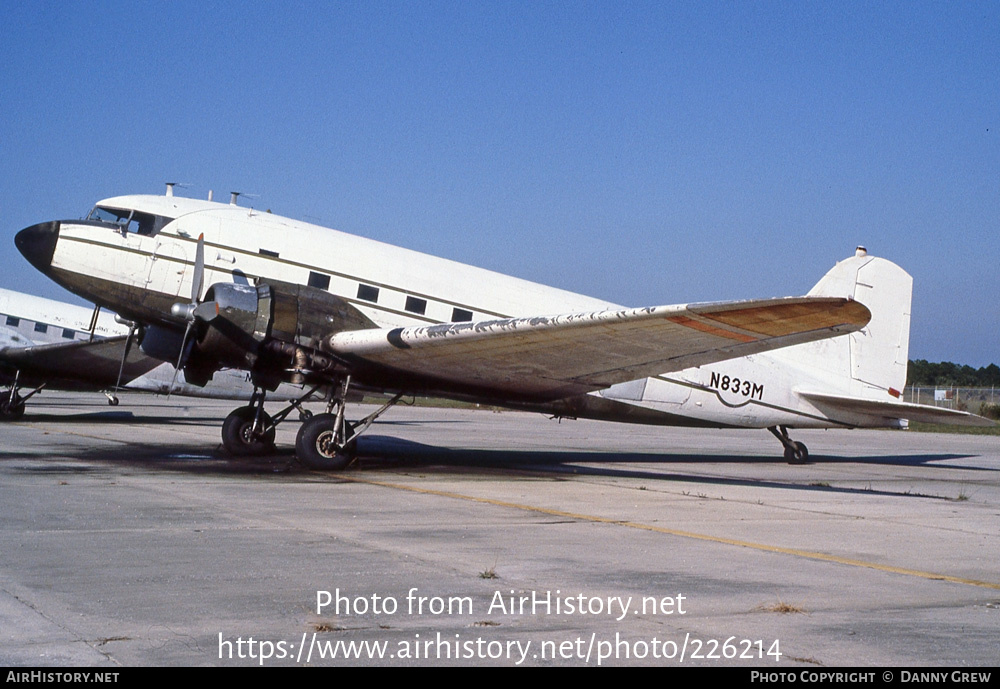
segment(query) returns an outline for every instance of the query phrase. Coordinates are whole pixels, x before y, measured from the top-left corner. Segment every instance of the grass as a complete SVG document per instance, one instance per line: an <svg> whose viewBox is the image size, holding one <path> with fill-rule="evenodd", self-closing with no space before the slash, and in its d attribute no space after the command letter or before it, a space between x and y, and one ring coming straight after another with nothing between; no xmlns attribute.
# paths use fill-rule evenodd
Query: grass
<svg viewBox="0 0 1000 689"><path fill-rule="evenodd" d="M934 424L918 422L910 422L909 427L910 431L941 433L960 434L1000 436L1000 425L990 427L970 426L960 426L940 424Z"/></svg>
<svg viewBox="0 0 1000 689"><path fill-rule="evenodd" d="M761 605L754 609L757 611L764 612L771 612L783 614L790 614L794 613L801 614L805 614L805 610L803 608L786 603L779 599L778 603L771 605Z"/></svg>

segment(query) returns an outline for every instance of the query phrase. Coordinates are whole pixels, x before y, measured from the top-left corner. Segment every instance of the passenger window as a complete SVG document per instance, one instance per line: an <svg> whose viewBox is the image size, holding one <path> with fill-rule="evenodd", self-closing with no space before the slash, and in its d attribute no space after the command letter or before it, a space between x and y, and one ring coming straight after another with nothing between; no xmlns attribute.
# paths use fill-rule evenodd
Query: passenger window
<svg viewBox="0 0 1000 689"><path fill-rule="evenodd" d="M43 323L36 322L34 326L34 331L40 333L47 333L47 325Z"/></svg>
<svg viewBox="0 0 1000 689"><path fill-rule="evenodd" d="M370 285L360 284L357 293L357 298L363 300L371 302L378 302L379 288Z"/></svg>
<svg viewBox="0 0 1000 689"><path fill-rule="evenodd" d="M452 315L452 322L471 322L473 319L473 313L467 310L458 308L454 308Z"/></svg>
<svg viewBox="0 0 1000 689"><path fill-rule="evenodd" d="M407 296L405 306L405 310L421 315L425 313L427 302L423 299L410 296Z"/></svg>
<svg viewBox="0 0 1000 689"><path fill-rule="evenodd" d="M75 331L71 329L63 329L62 333L62 337L66 339L73 339L75 335Z"/></svg>
<svg viewBox="0 0 1000 689"><path fill-rule="evenodd" d="M6 325L15 327L19 326L20 320L18 317L10 316L6 316Z"/></svg>
<svg viewBox="0 0 1000 689"><path fill-rule="evenodd" d="M314 272L311 271L308 280L308 286L328 291L330 282L330 276Z"/></svg>

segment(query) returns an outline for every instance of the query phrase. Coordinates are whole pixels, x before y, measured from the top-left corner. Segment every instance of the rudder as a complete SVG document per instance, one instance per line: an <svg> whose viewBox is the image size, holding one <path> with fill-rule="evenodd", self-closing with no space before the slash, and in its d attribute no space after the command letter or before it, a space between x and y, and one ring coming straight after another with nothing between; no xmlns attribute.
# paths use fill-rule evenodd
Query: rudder
<svg viewBox="0 0 1000 689"><path fill-rule="evenodd" d="M874 399L885 399L886 391L898 398L906 383L912 287L912 277L897 265L885 259L869 256L863 247L858 247L855 256L839 262L810 291L808 295L848 297L868 306L873 318L864 329L841 338L833 338L818 352L825 360L811 363L843 375L849 368L852 394Z"/></svg>

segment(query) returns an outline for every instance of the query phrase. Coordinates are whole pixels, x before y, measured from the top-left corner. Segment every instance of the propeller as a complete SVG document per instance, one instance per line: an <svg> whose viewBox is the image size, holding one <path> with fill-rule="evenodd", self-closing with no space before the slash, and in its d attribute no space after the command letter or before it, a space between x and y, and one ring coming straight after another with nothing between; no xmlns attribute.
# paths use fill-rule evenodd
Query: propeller
<svg viewBox="0 0 1000 689"><path fill-rule="evenodd" d="M173 389L178 373L183 367L190 353L188 341L191 332L197 321L208 322L214 319L219 313L218 302L201 303L201 295L204 283L204 234L202 233L197 240L194 270L192 282L191 302L186 304L182 303L175 303L171 308L171 313L176 317L185 319L187 324L181 345L178 359L168 392L168 397Z"/></svg>

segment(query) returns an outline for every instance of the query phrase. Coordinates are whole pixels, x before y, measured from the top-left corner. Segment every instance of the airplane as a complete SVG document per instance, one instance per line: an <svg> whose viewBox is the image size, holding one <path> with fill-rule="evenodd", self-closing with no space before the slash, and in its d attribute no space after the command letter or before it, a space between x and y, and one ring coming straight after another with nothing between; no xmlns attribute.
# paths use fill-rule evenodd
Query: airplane
<svg viewBox="0 0 1000 689"><path fill-rule="evenodd" d="M188 384L181 373L176 375L174 365L145 355L139 348L130 346L130 324L110 313L0 288L0 385L10 386L0 392L0 420L15 420L23 416L27 400L44 389L101 390L111 405L118 406L119 400L115 392L120 389L189 396L231 399L244 399L253 393L253 386L245 372L234 370L221 371L204 387ZM282 384L271 399L295 400L303 395L303 387ZM29 393L21 394L25 387L35 387Z"/></svg>
<svg viewBox="0 0 1000 689"><path fill-rule="evenodd" d="M808 448L788 435L791 428L906 427L909 420L983 425L993 423L971 414L901 401L906 376L912 279L902 268L859 247L854 255L838 263L803 297L631 308L242 206L233 192L229 204L176 196L169 183L165 195L123 195L99 201L84 220L45 221L18 231L14 243L31 264L68 290L143 326L142 351L156 359L175 362L190 384L206 384L218 369L248 370L256 390L250 405L233 410L222 425L223 444L232 454L258 454L273 449L276 422L264 409L265 395L283 381L307 386L325 397L327 410L304 421L296 437L296 456L309 469L343 469L356 458L358 437L406 394L443 397L567 417L646 424L768 429L782 445L787 462L807 462ZM356 423L346 420L347 405L361 392L385 393L390 400Z"/></svg>

